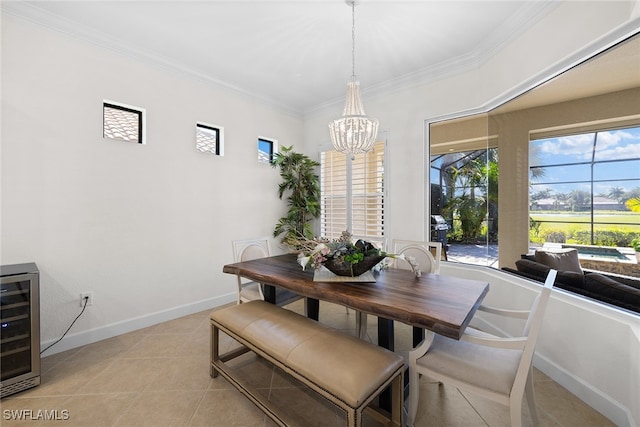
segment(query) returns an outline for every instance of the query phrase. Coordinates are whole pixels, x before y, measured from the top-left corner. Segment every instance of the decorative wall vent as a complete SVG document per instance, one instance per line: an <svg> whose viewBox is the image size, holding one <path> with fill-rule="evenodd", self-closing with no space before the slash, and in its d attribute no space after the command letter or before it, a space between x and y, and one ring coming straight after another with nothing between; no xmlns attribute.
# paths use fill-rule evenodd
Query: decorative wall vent
<svg viewBox="0 0 640 427"><path fill-rule="evenodd" d="M141 144L145 144L145 111L144 109L110 101L103 101L103 137L106 138Z"/></svg>

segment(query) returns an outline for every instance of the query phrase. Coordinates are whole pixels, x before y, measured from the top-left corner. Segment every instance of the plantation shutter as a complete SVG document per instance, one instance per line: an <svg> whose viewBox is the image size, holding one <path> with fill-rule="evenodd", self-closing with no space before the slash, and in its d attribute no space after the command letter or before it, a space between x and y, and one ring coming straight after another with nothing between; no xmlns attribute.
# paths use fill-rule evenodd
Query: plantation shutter
<svg viewBox="0 0 640 427"><path fill-rule="evenodd" d="M346 205L347 190L346 186L347 178L347 157L343 154L333 150L320 153L321 172L320 177L321 196L320 235L327 238L338 238L342 231L346 229L347 218Z"/></svg>
<svg viewBox="0 0 640 427"><path fill-rule="evenodd" d="M351 172L352 183L351 187L352 207L352 218L351 231L354 236L383 240L384 234L384 188L383 184L384 168L384 141L378 141L371 152L359 155L352 161ZM342 231L347 230L347 206L348 156L332 150L320 153L321 171L320 175L321 195L321 211L320 220L321 236L329 238L339 238Z"/></svg>
<svg viewBox="0 0 640 427"><path fill-rule="evenodd" d="M376 237L382 240L384 228L383 223L383 176L384 142L379 141L371 152L356 157L352 164L352 198L353 202L352 235L371 238Z"/></svg>

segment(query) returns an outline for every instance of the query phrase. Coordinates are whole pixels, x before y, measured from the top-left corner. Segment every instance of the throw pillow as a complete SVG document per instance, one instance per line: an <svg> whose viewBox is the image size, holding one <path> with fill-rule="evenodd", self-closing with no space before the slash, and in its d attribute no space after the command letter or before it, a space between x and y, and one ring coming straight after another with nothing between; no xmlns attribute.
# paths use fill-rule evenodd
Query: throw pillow
<svg viewBox="0 0 640 427"><path fill-rule="evenodd" d="M583 273L582 269L579 262L577 249L573 248L569 248L565 249L560 249L552 251L542 250L535 250L535 259L536 261L556 270L561 271L571 271L579 273Z"/></svg>
<svg viewBox="0 0 640 427"><path fill-rule="evenodd" d="M521 254L521 259L533 261L535 261L535 255L533 254Z"/></svg>

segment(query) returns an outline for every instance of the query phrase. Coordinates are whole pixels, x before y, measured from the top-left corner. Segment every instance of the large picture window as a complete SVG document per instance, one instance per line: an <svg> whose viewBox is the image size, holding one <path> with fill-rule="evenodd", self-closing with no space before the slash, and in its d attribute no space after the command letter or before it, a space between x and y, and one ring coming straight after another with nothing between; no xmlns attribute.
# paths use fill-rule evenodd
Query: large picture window
<svg viewBox="0 0 640 427"><path fill-rule="evenodd" d="M382 242L384 237L384 141L378 141L371 152L365 154L357 155L351 162L348 156L335 151L327 151L320 153L321 216L320 221L320 235L329 238L339 238L342 232L348 228L347 200L350 196L352 201L351 231L354 236L367 238L374 242ZM351 179L351 187L347 186L349 175Z"/></svg>
<svg viewBox="0 0 640 427"><path fill-rule="evenodd" d="M532 140L530 144L530 239L534 246L550 242L606 246L628 247L633 239L640 238L640 127L635 127Z"/></svg>

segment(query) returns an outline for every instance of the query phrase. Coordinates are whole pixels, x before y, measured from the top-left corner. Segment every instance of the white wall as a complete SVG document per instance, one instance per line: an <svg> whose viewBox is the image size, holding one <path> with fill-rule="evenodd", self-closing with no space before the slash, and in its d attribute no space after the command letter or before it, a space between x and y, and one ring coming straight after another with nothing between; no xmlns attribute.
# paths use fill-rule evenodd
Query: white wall
<svg viewBox="0 0 640 427"><path fill-rule="evenodd" d="M88 308L67 337L47 354L230 301L235 298L235 278L222 273L222 266L232 260L231 239L271 235L275 222L286 210L285 202L277 198L278 170L257 162L256 136L276 137L282 145L302 144L302 120L251 99L91 45L4 14L2 18L1 264L35 261L41 270L42 340L44 346L61 335L79 311L80 292L93 291L95 304ZM108 99L147 108L147 145L102 139L102 99ZM219 158L195 150L195 121L218 124L225 127L225 156Z"/></svg>
<svg viewBox="0 0 640 427"><path fill-rule="evenodd" d="M536 348L534 364L540 370L607 417L618 426L636 426L640 421L640 363L640 316L613 308L559 289L553 289ZM486 267L472 266L443 262L440 273L463 278L490 282L490 290L483 303L499 307L527 310L541 285L498 270ZM482 314L477 315L487 322L482 326L514 336L518 334L517 324L503 322L499 317Z"/></svg>

